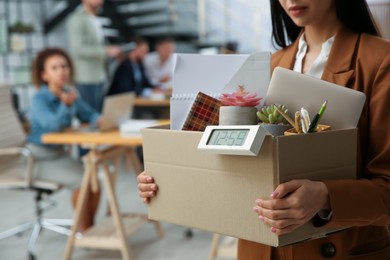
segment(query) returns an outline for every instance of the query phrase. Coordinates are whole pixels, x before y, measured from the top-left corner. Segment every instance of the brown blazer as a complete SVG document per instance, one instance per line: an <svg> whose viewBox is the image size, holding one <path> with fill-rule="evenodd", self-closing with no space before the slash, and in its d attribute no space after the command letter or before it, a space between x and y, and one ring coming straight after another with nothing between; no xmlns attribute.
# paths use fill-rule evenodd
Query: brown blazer
<svg viewBox="0 0 390 260"><path fill-rule="evenodd" d="M359 124L360 151L359 153L358 180L342 180L324 181L328 188L333 215L327 226L352 226L354 227L323 238L289 246L275 248L243 240L239 241L238 260L266 260L270 259L297 260L336 259L341 260L351 259L362 260L379 260L390 259L390 42L370 35L353 33L344 28L336 35L323 75L321 79L364 92L368 97ZM295 57L298 47L298 39L290 46L273 54L272 59L272 68L279 66L292 69L295 61Z"/></svg>

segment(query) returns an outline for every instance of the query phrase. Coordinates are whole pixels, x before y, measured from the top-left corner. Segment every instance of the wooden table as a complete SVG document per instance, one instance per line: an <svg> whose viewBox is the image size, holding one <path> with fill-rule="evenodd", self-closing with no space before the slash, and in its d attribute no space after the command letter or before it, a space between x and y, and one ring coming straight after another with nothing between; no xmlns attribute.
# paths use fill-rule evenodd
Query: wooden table
<svg viewBox="0 0 390 260"><path fill-rule="evenodd" d="M78 132L70 130L59 133L55 133L45 134L42 138L42 142L48 144L80 144L89 148L90 150L87 155L83 157L84 169L84 173L76 208L74 215L74 223L65 251L64 259L70 259L74 246L112 250L115 249L121 251L123 259L132 259L131 255L131 251L127 243L126 237L130 235L143 226L146 222L150 222L154 224L159 238L163 238L163 232L158 222L148 220L147 216L142 214L121 214L115 194L115 182L120 166L120 160L123 154L128 154L131 162L137 173L139 173L141 168L138 157L133 148L143 145L141 136L129 137L121 137L118 130L95 133ZM103 166L104 177L103 181L108 198L108 203L111 214L111 216L86 231L80 236L77 232L80 223L82 210L86 202L88 189L95 191L99 189L97 174L97 170L99 166ZM103 145L109 145L111 148L102 149L98 149ZM109 161L113 161L115 167L109 168ZM160 121L161 125L168 121Z"/></svg>
<svg viewBox="0 0 390 260"><path fill-rule="evenodd" d="M161 119L169 119L170 117L170 100L168 99L164 99L160 100L156 99L138 98L136 98L134 104L134 116L137 118L141 118L144 116L145 112L149 118L150 117Z"/></svg>
<svg viewBox="0 0 390 260"><path fill-rule="evenodd" d="M139 107L169 107L170 105L170 100L168 99L159 100L153 99L140 98L136 98L134 102L134 106Z"/></svg>

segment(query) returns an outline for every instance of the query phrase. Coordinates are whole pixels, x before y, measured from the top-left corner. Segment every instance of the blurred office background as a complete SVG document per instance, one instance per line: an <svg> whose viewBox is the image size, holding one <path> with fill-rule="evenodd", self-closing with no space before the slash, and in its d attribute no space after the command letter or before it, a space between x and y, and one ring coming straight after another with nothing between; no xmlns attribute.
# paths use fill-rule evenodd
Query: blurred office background
<svg viewBox="0 0 390 260"><path fill-rule="evenodd" d="M270 39L271 33L269 7L269 1L263 0L254 1L250 0L106 0L100 16L106 38L109 43L122 44L129 42L132 36L142 36L148 38L152 45L155 40L163 36L170 36L176 40L176 52L183 53L218 53L219 48L226 45L231 46L239 53L249 53L257 51L275 51ZM66 21L69 16L80 4L80 0L0 0L0 82L11 83L19 94L19 105L21 110L27 110L29 95L25 88L29 88L30 78L30 65L35 53L46 46L59 46L67 49ZM390 39L390 0L367 0L384 36ZM31 27L30 31L21 32L9 30L19 24Z"/></svg>
<svg viewBox="0 0 390 260"><path fill-rule="evenodd" d="M104 27L104 34L108 42L114 44L126 44L135 36L142 36L148 39L151 44L151 51L156 40L165 36L172 37L176 43L176 53L191 53L214 54L219 53L222 47L231 48L233 52L246 54L258 51L275 51L271 41L271 30L269 10L269 1L265 0L105 0L103 11L98 15ZM66 22L68 17L80 4L80 0L0 0L0 83L11 84L15 99L16 106L22 116L27 113L34 88L31 83L31 63L37 52L45 47L58 46L67 49L68 37L66 31ZM143 235L136 236L129 241L135 250L136 259L206 259L210 248L211 234L195 230L193 237L188 240L182 239L184 229L173 225L165 224L166 237L164 241L157 241L152 229L144 231ZM22 195L1 191L0 198L2 214L0 231L6 228L7 223L15 221L15 216L22 217L31 213L19 211L24 208L29 208L29 201ZM118 190L124 194L120 199L122 208L145 213L145 208L137 197L135 177L122 171ZM384 38L390 39L390 0L367 0ZM48 236L37 249L43 259L53 259L62 254L66 239L55 236ZM23 239L14 238L8 241L0 240L0 259L23 259L25 244ZM119 259L121 255L116 253L105 255L91 251L77 254L75 259ZM70 217L72 210L68 204L69 194L59 194L58 199L63 207L60 211ZM56 242L51 253L45 253L46 248L52 244ZM11 197L16 201L11 205L4 199ZM162 249L165 253L159 254Z"/></svg>

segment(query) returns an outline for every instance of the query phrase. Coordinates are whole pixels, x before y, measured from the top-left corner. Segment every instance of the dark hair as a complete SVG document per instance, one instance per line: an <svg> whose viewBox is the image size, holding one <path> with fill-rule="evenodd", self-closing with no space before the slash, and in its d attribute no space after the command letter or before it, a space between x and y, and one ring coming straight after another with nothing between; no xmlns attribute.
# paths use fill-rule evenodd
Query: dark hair
<svg viewBox="0 0 390 260"><path fill-rule="evenodd" d="M32 65L32 79L34 86L38 88L43 84L44 84L48 83L44 81L42 77L42 73L43 73L45 68L45 64L48 58L58 55L64 57L68 64L70 72L70 80L73 81L74 74L74 70L72 62L70 57L65 50L64 50L60 48L46 48L38 52L36 57Z"/></svg>
<svg viewBox="0 0 390 260"><path fill-rule="evenodd" d="M162 37L164 38L160 38L156 41L156 45L159 45L167 43L175 43L175 40L171 37Z"/></svg>
<svg viewBox="0 0 390 260"><path fill-rule="evenodd" d="M366 33L378 36L380 36L379 32L367 4L365 0L334 0L337 17L346 27L352 31L360 33ZM297 26L283 9L278 0L270 0L272 27L272 35L274 43L281 47L286 47L291 42L296 40L302 28Z"/></svg>
<svg viewBox="0 0 390 260"><path fill-rule="evenodd" d="M137 37L134 37L133 41L137 46L140 45L144 44L149 45L149 41L145 38L139 36L135 36Z"/></svg>

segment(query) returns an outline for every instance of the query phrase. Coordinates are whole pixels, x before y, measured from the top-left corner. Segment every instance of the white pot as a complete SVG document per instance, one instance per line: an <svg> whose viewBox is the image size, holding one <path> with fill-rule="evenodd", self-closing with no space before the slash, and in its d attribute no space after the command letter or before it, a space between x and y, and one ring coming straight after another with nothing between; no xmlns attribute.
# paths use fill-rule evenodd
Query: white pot
<svg viewBox="0 0 390 260"><path fill-rule="evenodd" d="M257 109L254 107L250 107L228 106L221 106L219 112L219 125L253 125L257 124L258 120L257 115L256 116Z"/></svg>

